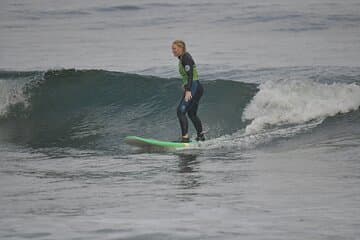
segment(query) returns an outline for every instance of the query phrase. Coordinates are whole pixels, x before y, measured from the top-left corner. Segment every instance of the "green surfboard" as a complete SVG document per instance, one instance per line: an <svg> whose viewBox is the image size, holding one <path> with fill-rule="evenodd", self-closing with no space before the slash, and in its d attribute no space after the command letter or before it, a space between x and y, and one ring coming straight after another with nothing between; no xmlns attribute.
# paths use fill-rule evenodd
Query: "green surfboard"
<svg viewBox="0 0 360 240"><path fill-rule="evenodd" d="M125 139L125 143L129 144L130 145L142 148L155 148L174 149L180 149L187 148L193 146L194 146L195 142L184 143L180 142L162 141L154 139L145 138L134 136L127 136Z"/></svg>

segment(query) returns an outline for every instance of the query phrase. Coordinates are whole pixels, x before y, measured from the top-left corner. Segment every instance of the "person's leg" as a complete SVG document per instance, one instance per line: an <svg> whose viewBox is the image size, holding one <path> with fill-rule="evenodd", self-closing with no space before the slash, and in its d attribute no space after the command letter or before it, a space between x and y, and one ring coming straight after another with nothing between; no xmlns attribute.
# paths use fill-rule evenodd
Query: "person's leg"
<svg viewBox="0 0 360 240"><path fill-rule="evenodd" d="M188 111L188 115L194 126L197 132L198 137L202 132L203 130L201 121L197 115L198 103L196 102L194 102L191 107Z"/></svg>
<svg viewBox="0 0 360 240"><path fill-rule="evenodd" d="M183 138L184 136L185 138L188 134L188 121L186 115L187 109L187 105L189 105L185 102L184 98L182 98L177 108L177 116L179 120L180 125Z"/></svg>
<svg viewBox="0 0 360 240"><path fill-rule="evenodd" d="M204 141L205 139L203 131L202 123L200 119L197 115L197 112L200 100L203 94L203 88L199 81L197 84L196 92L195 92L193 97L191 106L189 106L188 115L192 122L197 132L197 140L201 140Z"/></svg>
<svg viewBox="0 0 360 240"><path fill-rule="evenodd" d="M177 108L177 114L179 121L181 129L183 140L187 140L189 139L188 132L188 121L186 115L186 113L192 109L192 111L188 114L197 130L198 134L202 134L202 127L200 119L197 116L197 110L199 101L203 93L203 89L201 84L197 81L194 81L192 85L191 91L193 96L191 100L187 101L185 101L184 96L185 98L185 93L183 96ZM198 130L201 129L200 131Z"/></svg>

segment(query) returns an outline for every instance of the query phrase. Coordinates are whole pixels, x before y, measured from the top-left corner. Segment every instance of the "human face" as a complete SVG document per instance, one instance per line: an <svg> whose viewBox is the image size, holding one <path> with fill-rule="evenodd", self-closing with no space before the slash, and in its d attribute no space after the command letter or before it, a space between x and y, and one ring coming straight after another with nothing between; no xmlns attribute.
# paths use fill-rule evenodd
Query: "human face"
<svg viewBox="0 0 360 240"><path fill-rule="evenodd" d="M183 49L175 44L172 44L172 52L175 57L178 57L182 55L183 51Z"/></svg>

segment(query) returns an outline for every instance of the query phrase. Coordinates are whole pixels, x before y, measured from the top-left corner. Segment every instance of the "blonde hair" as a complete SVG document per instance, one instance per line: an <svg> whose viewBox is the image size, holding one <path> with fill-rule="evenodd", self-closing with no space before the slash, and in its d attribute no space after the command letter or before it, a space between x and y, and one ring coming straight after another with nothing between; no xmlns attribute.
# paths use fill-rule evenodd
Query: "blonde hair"
<svg viewBox="0 0 360 240"><path fill-rule="evenodd" d="M177 46L183 49L183 53L187 52L186 51L186 45L184 41L180 40L177 40L173 41L173 46L175 44Z"/></svg>

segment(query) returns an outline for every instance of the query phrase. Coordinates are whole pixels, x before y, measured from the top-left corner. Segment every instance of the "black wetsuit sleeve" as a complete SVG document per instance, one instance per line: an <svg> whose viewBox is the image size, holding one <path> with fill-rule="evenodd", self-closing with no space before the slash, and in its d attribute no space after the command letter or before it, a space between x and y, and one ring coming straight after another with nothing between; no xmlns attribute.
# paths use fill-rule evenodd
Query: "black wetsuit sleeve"
<svg viewBox="0 0 360 240"><path fill-rule="evenodd" d="M191 89L193 78L193 72L194 64L195 64L190 54L189 53L185 53L182 58L181 61L182 65L183 65L188 77L188 81L186 85L184 86L185 88L185 90L190 91Z"/></svg>

